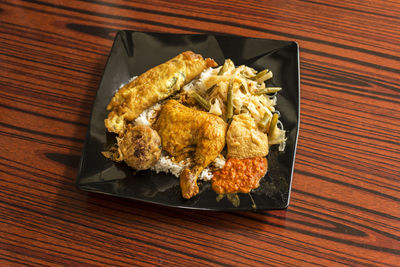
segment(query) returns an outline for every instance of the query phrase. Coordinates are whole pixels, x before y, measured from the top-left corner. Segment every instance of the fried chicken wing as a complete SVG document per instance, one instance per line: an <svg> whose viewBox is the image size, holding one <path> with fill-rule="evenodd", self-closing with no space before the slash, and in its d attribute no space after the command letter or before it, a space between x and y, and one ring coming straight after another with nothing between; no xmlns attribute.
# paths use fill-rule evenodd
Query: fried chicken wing
<svg viewBox="0 0 400 267"><path fill-rule="evenodd" d="M154 126L155 130L160 134L163 149L173 156L179 159L183 159L188 157L190 152L194 152L194 166L189 169L185 169L180 176L180 183L183 197L188 199L196 195L199 191L197 184L197 179L199 175L221 152L225 145L225 138L227 125L221 118L203 111L196 110L185 106L174 100L169 100L162 107L159 117Z"/></svg>
<svg viewBox="0 0 400 267"><path fill-rule="evenodd" d="M182 86L190 81L208 67L214 67L217 65L215 61L209 58L205 59L200 55L190 51L186 51L166 62L151 69L144 73L134 80L118 90L107 107L110 112L108 116L105 120L105 125L108 131L119 134L123 133L127 121L131 121L135 119L146 109L180 90Z"/></svg>

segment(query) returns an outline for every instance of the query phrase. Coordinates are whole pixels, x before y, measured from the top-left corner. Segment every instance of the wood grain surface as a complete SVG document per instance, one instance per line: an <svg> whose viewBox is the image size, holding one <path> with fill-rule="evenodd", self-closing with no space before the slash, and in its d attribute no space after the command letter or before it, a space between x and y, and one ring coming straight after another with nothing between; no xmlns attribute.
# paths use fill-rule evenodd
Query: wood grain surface
<svg viewBox="0 0 400 267"><path fill-rule="evenodd" d="M107 265L215 266L219 265L248 266L276 265L281 266L334 266L341 265L364 266L400 266L400 1L381 0L367 1L347 0L249 1L227 0L124 1L96 0L80 1L58 0L0 0L0 266L56 266ZM301 121L290 207L286 210L258 212L205 212L167 208L140 202L80 191L75 185L79 159L95 94L116 32L121 29L178 33L219 33L275 39L297 41L300 47L301 73Z"/></svg>

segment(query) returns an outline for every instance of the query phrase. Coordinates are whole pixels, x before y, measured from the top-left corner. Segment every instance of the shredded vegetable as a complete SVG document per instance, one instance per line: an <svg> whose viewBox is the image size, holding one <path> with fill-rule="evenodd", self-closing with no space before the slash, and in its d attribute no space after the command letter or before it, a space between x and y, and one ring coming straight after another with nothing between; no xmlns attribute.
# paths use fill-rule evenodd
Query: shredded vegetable
<svg viewBox="0 0 400 267"><path fill-rule="evenodd" d="M183 88L183 94L188 94L192 96L194 91L197 95L195 98L197 103L211 113L221 117L227 122L235 115L247 113L254 119L260 130L268 135L269 144L280 144L280 148L284 147L285 137L285 132L279 119L275 106L277 101L276 94L282 89L279 87L267 87L265 82L273 77L272 71L265 69L259 72L247 66L243 65L236 67L231 59L227 59L222 66L215 68L211 68L202 73L199 79L191 82Z"/></svg>

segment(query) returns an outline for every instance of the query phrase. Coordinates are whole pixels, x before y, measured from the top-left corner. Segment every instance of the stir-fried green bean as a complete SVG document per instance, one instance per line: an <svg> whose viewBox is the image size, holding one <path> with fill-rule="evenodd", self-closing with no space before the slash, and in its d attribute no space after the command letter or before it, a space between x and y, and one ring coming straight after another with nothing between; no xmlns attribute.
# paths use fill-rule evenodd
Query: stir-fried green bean
<svg viewBox="0 0 400 267"><path fill-rule="evenodd" d="M240 90L243 94L247 94L248 88L247 83L246 81L242 81L240 86Z"/></svg>
<svg viewBox="0 0 400 267"><path fill-rule="evenodd" d="M255 95L259 95L268 94L274 93L279 91L283 88L279 87L268 87L261 89L256 92Z"/></svg>
<svg viewBox="0 0 400 267"><path fill-rule="evenodd" d="M256 81L260 83L263 82L268 79L272 77L272 73L267 69L264 70L258 73L254 76L249 79Z"/></svg>
<svg viewBox="0 0 400 267"><path fill-rule="evenodd" d="M253 80L256 80L262 76L269 72L269 70L267 69L264 70L259 72L254 76L249 79Z"/></svg>
<svg viewBox="0 0 400 267"><path fill-rule="evenodd" d="M205 109L205 110L209 111L211 107L211 106L208 101L198 94L196 92L192 92L191 95L191 97L193 97L199 105Z"/></svg>
<svg viewBox="0 0 400 267"><path fill-rule="evenodd" d="M271 121L268 132L268 136L271 136L272 135L274 130L276 127L278 120L279 115L276 113L274 113L272 118Z"/></svg>
<svg viewBox="0 0 400 267"><path fill-rule="evenodd" d="M227 120L231 119L233 116L233 80L231 79L229 83L227 94L227 99L226 116Z"/></svg>
<svg viewBox="0 0 400 267"><path fill-rule="evenodd" d="M206 90L206 94L211 94L216 86L218 85L216 84L215 84Z"/></svg>

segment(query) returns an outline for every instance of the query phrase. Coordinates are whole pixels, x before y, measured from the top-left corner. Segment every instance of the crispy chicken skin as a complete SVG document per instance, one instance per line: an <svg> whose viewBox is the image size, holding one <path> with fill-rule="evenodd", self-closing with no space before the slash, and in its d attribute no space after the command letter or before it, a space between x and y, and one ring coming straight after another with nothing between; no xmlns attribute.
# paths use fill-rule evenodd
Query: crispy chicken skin
<svg viewBox="0 0 400 267"><path fill-rule="evenodd" d="M134 120L146 109L158 102L179 91L183 85L187 83L201 73L205 68L217 66L216 62L210 58L205 59L200 55L190 51L186 51L166 62L147 71L134 80L118 90L106 108L111 112L105 120L105 125L109 132L113 132L118 134L122 134L124 130L126 122Z"/></svg>
<svg viewBox="0 0 400 267"><path fill-rule="evenodd" d="M185 106L174 100L168 100L162 107L159 117L153 128L160 134L163 149L173 156L180 160L188 157L190 152L194 152L194 166L189 169L184 169L180 176L180 183L183 198L188 199L196 195L199 191L197 184L197 179L199 175L221 152L225 145L225 139L227 124L219 117L206 112L193 109Z"/></svg>

